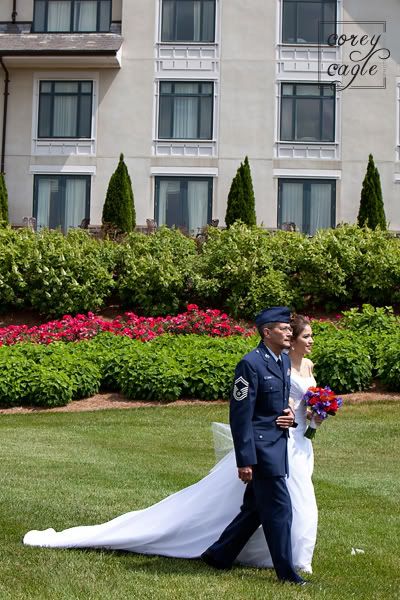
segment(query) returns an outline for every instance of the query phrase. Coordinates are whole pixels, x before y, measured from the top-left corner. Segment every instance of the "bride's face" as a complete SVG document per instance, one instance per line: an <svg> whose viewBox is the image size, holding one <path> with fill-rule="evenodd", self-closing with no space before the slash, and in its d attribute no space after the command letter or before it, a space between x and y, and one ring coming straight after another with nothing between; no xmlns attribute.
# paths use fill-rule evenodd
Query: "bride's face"
<svg viewBox="0 0 400 600"><path fill-rule="evenodd" d="M312 332L310 325L306 325L302 332L297 338L292 340L291 346L294 352L303 355L309 354L311 351L313 343Z"/></svg>

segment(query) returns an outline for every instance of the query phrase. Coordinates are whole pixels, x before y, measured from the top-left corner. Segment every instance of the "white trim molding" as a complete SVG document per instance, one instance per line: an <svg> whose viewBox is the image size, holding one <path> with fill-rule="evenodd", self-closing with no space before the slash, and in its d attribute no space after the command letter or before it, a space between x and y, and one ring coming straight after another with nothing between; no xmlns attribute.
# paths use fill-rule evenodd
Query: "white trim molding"
<svg viewBox="0 0 400 600"><path fill-rule="evenodd" d="M218 177L218 168L208 167L150 167L150 176L175 176L177 177L196 176Z"/></svg>
<svg viewBox="0 0 400 600"><path fill-rule="evenodd" d="M316 170L312 169L273 169L273 178L282 178L321 179L335 179L340 180L342 175L342 170L326 170L320 169Z"/></svg>
<svg viewBox="0 0 400 600"><path fill-rule="evenodd" d="M31 165L29 168L29 174L63 174L86 175L96 175L96 166L68 165Z"/></svg>

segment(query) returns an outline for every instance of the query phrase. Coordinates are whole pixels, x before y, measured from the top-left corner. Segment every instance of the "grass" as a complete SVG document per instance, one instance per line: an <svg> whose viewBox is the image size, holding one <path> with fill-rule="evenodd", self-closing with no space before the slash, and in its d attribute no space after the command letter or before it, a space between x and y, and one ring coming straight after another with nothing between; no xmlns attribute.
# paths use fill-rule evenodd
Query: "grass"
<svg viewBox="0 0 400 600"><path fill-rule="evenodd" d="M314 443L316 458L314 478L320 516L318 540L314 560L313 586L303 589L277 584L273 571L238 567L227 573L215 572L200 562L114 552L42 549L23 547L21 539L26 530L50 527L62 529L75 525L103 522L122 513L146 506L202 477L214 463L209 422L214 420L227 421L227 407L211 405L176 406L78 413L8 415L1 418L0 523L2 542L0 546L0 600L103 600L138 599L253 600L297 598L356 599L400 599L399 504L400 483L398 423L400 419L400 403L372 403L345 407L335 419L330 419L318 432ZM352 548L364 549L364 554L351 555Z"/></svg>

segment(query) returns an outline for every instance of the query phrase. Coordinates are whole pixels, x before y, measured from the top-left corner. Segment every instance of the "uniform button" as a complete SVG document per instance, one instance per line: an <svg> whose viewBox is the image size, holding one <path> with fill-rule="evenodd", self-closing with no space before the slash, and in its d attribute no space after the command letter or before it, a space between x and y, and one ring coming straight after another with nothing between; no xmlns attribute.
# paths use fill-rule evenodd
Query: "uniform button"
<svg viewBox="0 0 400 600"><path fill-rule="evenodd" d="M263 439L263 436L261 435L259 435L259 439Z"/></svg>

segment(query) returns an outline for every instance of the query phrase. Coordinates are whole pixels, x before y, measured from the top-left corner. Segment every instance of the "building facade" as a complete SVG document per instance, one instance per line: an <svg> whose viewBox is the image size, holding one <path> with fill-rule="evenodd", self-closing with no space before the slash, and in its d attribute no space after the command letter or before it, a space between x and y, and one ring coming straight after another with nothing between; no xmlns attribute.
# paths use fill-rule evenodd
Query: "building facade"
<svg viewBox="0 0 400 600"><path fill-rule="evenodd" d="M400 230L400 37L397 32L400 21L400 2L394 0L246 0L5 0L0 3L0 69L4 76L0 95L1 169L6 175L11 223L18 225L32 215L40 227L78 227L84 219L99 225L107 186L122 151L132 179L138 225L152 218L159 224L175 225L194 235L214 218L223 226L227 197L232 179L241 161L248 155L252 171L258 224L271 229L294 223L297 229L312 234L318 229L356 220L369 152L373 155L381 177L386 215L391 230Z"/></svg>

